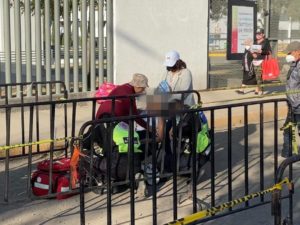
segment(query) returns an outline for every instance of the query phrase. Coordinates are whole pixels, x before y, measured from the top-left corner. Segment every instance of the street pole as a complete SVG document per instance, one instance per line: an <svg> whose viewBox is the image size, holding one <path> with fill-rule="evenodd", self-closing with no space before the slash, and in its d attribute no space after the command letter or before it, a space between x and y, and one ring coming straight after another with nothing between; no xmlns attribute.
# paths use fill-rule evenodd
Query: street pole
<svg viewBox="0 0 300 225"><path fill-rule="evenodd" d="M266 8L268 13L266 17L265 18L265 29L266 37L269 38L270 38L271 34L270 33L271 21L270 17L271 19L271 0L267 0L266 3Z"/></svg>

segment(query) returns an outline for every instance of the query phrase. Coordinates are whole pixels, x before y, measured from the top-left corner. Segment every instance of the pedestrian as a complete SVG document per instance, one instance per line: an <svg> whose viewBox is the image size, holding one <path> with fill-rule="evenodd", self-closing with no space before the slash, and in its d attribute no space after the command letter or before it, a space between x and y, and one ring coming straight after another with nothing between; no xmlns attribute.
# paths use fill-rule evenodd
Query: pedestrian
<svg viewBox="0 0 300 225"><path fill-rule="evenodd" d="M180 54L176 51L171 51L167 53L166 54L165 59L164 66L166 66L166 72L164 75L162 80L167 82L169 86L171 92L182 91L189 91L193 90L193 86L192 73L187 67L186 63L182 60L180 58ZM184 105L193 106L195 103L194 97L192 93L191 93L183 95ZM176 99L181 100L181 94L176 94L178 95L172 95L171 99Z"/></svg>
<svg viewBox="0 0 300 225"><path fill-rule="evenodd" d="M288 103L289 103L291 112L289 112L285 122L284 131L284 135L283 133L284 139L283 148L281 154L282 157L289 157L289 150L291 135L290 130L288 124L292 122L296 123L298 130L298 134L300 135L299 130L300 132L300 93L299 95L300 87L300 62L299 64L300 58L300 42L296 41L291 43L287 47L285 51L287 53L286 60L290 64L290 68L287 74L287 82L286 87ZM299 92L297 93L287 93L289 92ZM289 116L292 115L292 117ZM298 151L298 146L297 149Z"/></svg>
<svg viewBox="0 0 300 225"><path fill-rule="evenodd" d="M246 39L244 43L245 47L245 51L243 56L242 63L243 74L242 87L246 87L248 85L256 85L257 83L254 68L253 63L253 59L254 59L252 54L250 51L251 46L253 43L254 42L250 39ZM237 93L241 94L245 94L245 88L241 88L243 89L237 90Z"/></svg>
<svg viewBox="0 0 300 225"><path fill-rule="evenodd" d="M262 63L265 58L269 55L270 55L272 51L271 48L270 43L268 39L266 39L264 29L260 28L256 30L256 40L253 46L252 47L251 52L254 59L253 62L254 67L256 76L257 83L257 87L255 93L255 94L260 95L263 93L261 86L262 82Z"/></svg>

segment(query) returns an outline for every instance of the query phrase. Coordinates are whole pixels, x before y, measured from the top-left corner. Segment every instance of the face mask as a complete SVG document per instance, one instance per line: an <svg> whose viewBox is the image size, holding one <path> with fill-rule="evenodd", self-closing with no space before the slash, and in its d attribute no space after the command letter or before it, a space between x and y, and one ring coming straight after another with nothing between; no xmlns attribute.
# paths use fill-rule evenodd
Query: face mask
<svg viewBox="0 0 300 225"><path fill-rule="evenodd" d="M247 46L249 45L245 46L245 49L248 50L249 50L251 46Z"/></svg>
<svg viewBox="0 0 300 225"><path fill-rule="evenodd" d="M296 61L295 57L291 55L287 55L286 58L286 62L288 63L295 62Z"/></svg>

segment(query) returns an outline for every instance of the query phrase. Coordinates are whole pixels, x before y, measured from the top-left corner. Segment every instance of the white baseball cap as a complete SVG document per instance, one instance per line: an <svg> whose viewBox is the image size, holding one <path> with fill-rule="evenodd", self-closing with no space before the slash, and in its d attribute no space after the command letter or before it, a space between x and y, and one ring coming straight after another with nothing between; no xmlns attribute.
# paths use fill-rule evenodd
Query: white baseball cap
<svg viewBox="0 0 300 225"><path fill-rule="evenodd" d="M173 67L180 58L180 56L178 52L176 51L171 51L167 53L166 54L165 59L164 66L171 67Z"/></svg>

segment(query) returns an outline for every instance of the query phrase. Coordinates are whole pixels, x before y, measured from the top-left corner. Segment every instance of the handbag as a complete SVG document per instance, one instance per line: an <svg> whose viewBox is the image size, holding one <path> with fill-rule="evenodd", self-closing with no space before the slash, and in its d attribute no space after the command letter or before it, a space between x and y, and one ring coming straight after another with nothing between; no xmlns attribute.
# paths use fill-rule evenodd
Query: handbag
<svg viewBox="0 0 300 225"><path fill-rule="evenodd" d="M273 80L277 79L280 74L279 64L277 59L273 58L272 57L270 54L269 57L268 55L264 61L263 60L262 67L262 80Z"/></svg>

